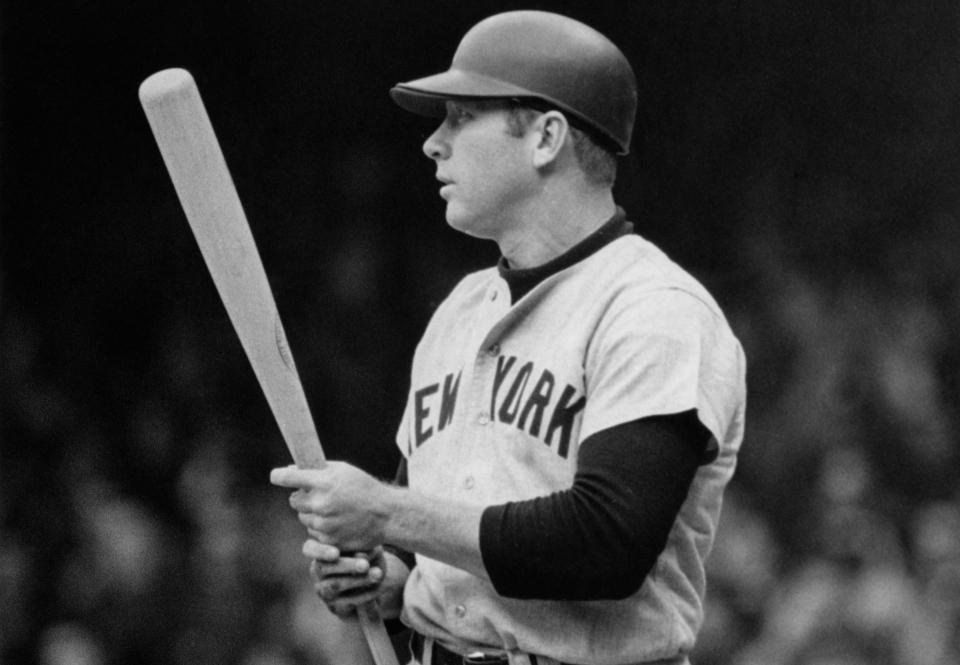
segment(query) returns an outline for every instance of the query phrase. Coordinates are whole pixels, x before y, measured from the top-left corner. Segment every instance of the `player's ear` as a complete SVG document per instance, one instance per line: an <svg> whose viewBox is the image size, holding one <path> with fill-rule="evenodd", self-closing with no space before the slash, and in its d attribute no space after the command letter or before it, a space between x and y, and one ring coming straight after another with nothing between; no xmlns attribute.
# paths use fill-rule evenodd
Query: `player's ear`
<svg viewBox="0 0 960 665"><path fill-rule="evenodd" d="M537 137L537 144L534 149L534 167L543 168L555 162L563 149L569 132L569 125L567 119L559 110L548 110L538 117L534 129L533 135Z"/></svg>

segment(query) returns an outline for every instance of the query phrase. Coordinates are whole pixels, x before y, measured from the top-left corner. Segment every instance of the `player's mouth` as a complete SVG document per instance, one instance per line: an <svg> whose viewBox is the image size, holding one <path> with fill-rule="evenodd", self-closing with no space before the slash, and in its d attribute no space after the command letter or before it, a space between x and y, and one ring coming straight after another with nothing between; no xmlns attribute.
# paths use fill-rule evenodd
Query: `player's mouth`
<svg viewBox="0 0 960 665"><path fill-rule="evenodd" d="M452 180L448 178L440 176L437 176L437 180L441 183L439 193L442 198L447 198L448 195L454 184Z"/></svg>

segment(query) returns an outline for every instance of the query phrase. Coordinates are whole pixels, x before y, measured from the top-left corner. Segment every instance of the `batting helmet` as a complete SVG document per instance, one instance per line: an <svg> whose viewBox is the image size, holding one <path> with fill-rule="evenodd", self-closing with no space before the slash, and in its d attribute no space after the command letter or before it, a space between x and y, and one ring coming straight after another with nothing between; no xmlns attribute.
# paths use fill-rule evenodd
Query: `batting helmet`
<svg viewBox="0 0 960 665"><path fill-rule="evenodd" d="M635 76L623 53L606 37L584 23L553 13L525 10L497 14L483 20L468 31L460 42L448 71L397 85L390 90L391 97L403 108L421 115L441 117L445 114L445 101L452 99L489 99L510 98L539 100L572 116L570 121L585 127L622 155L628 152L637 104L637 89Z"/></svg>

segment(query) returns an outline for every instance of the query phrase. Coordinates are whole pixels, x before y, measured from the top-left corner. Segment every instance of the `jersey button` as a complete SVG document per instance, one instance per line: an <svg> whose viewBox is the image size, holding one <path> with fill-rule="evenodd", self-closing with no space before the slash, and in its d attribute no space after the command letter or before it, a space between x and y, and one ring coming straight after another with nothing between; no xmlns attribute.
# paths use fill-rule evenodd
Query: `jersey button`
<svg viewBox="0 0 960 665"><path fill-rule="evenodd" d="M497 342L487 348L487 355L494 357L498 355L500 351L500 346Z"/></svg>
<svg viewBox="0 0 960 665"><path fill-rule="evenodd" d="M474 488L475 484L475 480L473 476L467 476L464 480L463 485L465 489L469 490Z"/></svg>
<svg viewBox="0 0 960 665"><path fill-rule="evenodd" d="M496 301L498 297L498 293L496 290L492 290L489 296L490 300L492 301Z"/></svg>
<svg viewBox="0 0 960 665"><path fill-rule="evenodd" d="M485 412L481 412L477 418L477 423L482 426L487 425L490 421L489 415Z"/></svg>
<svg viewBox="0 0 960 665"><path fill-rule="evenodd" d="M467 611L463 605L457 605L454 609L455 614L457 617L462 619L466 615Z"/></svg>

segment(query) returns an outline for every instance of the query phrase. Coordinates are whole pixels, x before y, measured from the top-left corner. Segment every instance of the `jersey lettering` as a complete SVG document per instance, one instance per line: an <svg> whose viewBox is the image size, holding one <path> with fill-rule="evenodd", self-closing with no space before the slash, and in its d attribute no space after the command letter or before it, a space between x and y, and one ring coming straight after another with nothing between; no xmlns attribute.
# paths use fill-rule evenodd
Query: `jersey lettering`
<svg viewBox="0 0 960 665"><path fill-rule="evenodd" d="M548 370L544 370L536 384L520 416L518 424L519 429L525 429L527 419L531 413L533 418L528 431L533 437L538 437L540 429L543 413L549 402L555 381L553 374Z"/></svg>
<svg viewBox="0 0 960 665"><path fill-rule="evenodd" d="M496 413L496 402L499 390L504 379L516 361L516 357L505 358L502 356L498 356L497 361L497 366L495 370L493 387L492 389L490 409L491 416Z"/></svg>
<svg viewBox="0 0 960 665"><path fill-rule="evenodd" d="M571 432L575 416L584 408L586 400L585 396L581 396L575 403L569 404L576 391L572 386L567 385L554 411L549 424L545 441L549 445L555 431L560 428L560 439L557 450L561 457L566 458L568 454Z"/></svg>
<svg viewBox="0 0 960 665"><path fill-rule="evenodd" d="M526 361L515 370L519 358L499 356L494 370L490 399L490 420L514 426L535 438L540 438L545 418L549 414L543 440L546 445L553 446L556 437L556 453L567 459L576 416L585 408L586 396L578 394L577 388L567 384L558 399L554 400L554 391L557 382L554 373L546 369L540 370L536 380L532 381L537 369L532 361ZM453 422L462 372L447 374L441 382L432 383L415 391L413 396L414 422L413 430L416 447L420 447L437 432L441 432ZM435 403L438 393L440 401L438 408ZM548 410L554 401L553 411ZM534 386L528 391L528 385Z"/></svg>
<svg viewBox="0 0 960 665"><path fill-rule="evenodd" d="M440 385L435 383L420 389L415 392L414 397L415 419L415 437L417 448L432 436L433 432L433 427L424 428L425 422L430 414L430 409L425 403L426 399L438 391Z"/></svg>
<svg viewBox="0 0 960 665"><path fill-rule="evenodd" d="M457 374L455 380L452 374L448 374L444 380L439 417L438 430L441 431L452 422L456 400L460 381L461 373Z"/></svg>
<svg viewBox="0 0 960 665"><path fill-rule="evenodd" d="M502 422L509 424L513 423L519 411L521 399L528 380L533 368L533 362L528 362L521 367L500 407L498 415L498 419Z"/></svg>

